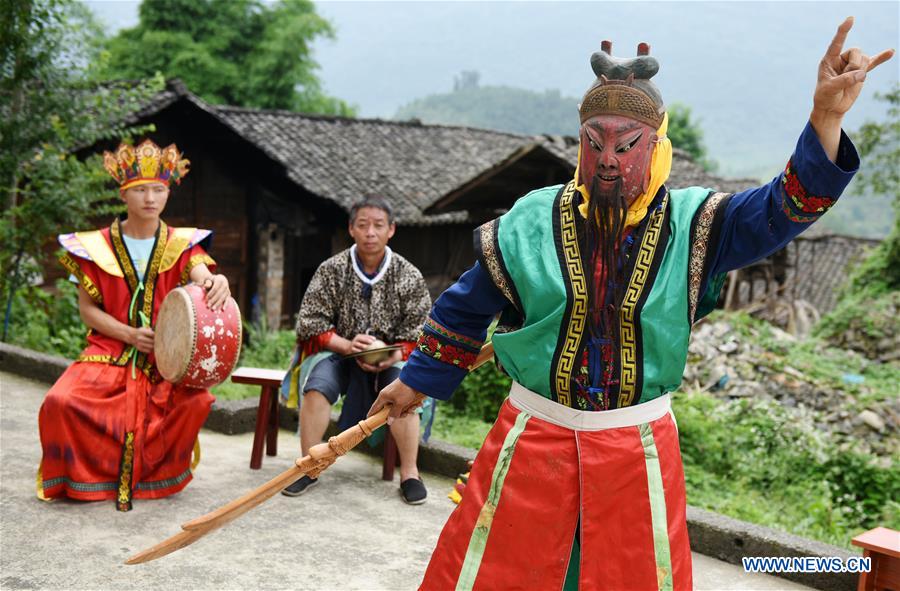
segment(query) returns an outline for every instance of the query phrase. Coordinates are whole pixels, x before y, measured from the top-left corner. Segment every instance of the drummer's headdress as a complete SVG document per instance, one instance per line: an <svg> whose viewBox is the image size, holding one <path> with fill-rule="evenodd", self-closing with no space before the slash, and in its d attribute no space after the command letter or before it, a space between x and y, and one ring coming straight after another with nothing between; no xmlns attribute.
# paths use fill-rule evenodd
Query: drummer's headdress
<svg viewBox="0 0 900 591"><path fill-rule="evenodd" d="M183 158L176 146L172 144L162 149L151 140L146 139L135 148L122 142L114 153L105 150L103 161L104 167L120 186L120 191L143 184L159 182L169 185L174 181L177 185L189 171L189 160Z"/></svg>
<svg viewBox="0 0 900 591"><path fill-rule="evenodd" d="M659 71L659 62L649 55L650 48L647 43L639 43L636 58L618 58L611 55L612 45L611 41L606 40L601 43L601 51L593 54L591 58L591 66L597 78L585 94L579 108L581 123L596 115L622 115L650 125L656 130L662 123L665 109L659 89L650 79Z"/></svg>

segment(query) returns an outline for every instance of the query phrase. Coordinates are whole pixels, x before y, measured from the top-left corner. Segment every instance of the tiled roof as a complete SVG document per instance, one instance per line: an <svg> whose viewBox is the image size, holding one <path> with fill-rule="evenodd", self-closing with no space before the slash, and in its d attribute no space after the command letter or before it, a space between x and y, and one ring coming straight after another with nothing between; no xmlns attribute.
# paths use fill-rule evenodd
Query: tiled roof
<svg viewBox="0 0 900 591"><path fill-rule="evenodd" d="M792 299L803 299L814 305L817 310L823 315L832 310L836 304L838 292L855 265L859 263L879 241L870 239L822 233L810 236L806 234L800 236L787 246L788 264L786 283L789 289L787 296Z"/></svg>
<svg viewBox="0 0 900 591"><path fill-rule="evenodd" d="M469 218L466 212L427 215L422 212L444 196L516 154L532 148L546 151L574 171L577 158L577 138L554 136L526 136L483 129L443 125L427 125L414 121L406 122L303 114L294 112L211 105L194 95L178 80L171 80L164 89L141 109L140 116L149 116L182 98L217 118L285 168L286 176L309 192L333 201L346 210L363 195L376 192L392 200L399 223L418 225L463 222ZM684 152L676 149L668 185L674 188L698 185L731 192L756 185L756 181L722 179L707 173Z"/></svg>
<svg viewBox="0 0 900 591"><path fill-rule="evenodd" d="M676 148L673 151L673 162L669 179L666 184L671 188L680 188L696 186L705 187L725 192L734 193L758 186L760 181L753 179L728 179L719 177L704 170L686 151Z"/></svg>
<svg viewBox="0 0 900 591"><path fill-rule="evenodd" d="M460 213L423 216L422 211L441 197L520 150L534 144L534 140L527 137L473 128L427 125L420 123L307 115L290 112L227 107L214 107L220 117L246 138L286 167L288 177L311 192L330 199L347 209L364 194L377 193L388 197L394 205L399 222L417 224L465 220L468 214Z"/></svg>

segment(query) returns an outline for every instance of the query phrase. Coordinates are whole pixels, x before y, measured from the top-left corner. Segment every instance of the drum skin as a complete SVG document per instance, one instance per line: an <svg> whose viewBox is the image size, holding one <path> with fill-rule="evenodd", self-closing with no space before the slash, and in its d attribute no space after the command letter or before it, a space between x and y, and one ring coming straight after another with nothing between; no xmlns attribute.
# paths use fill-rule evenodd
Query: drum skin
<svg viewBox="0 0 900 591"><path fill-rule="evenodd" d="M240 308L230 296L222 310L212 312L206 304L204 288L194 284L174 289L168 294L159 310L155 329L154 352L159 372L166 381L189 387L205 389L224 382L232 372L237 363L240 354L242 335Z"/></svg>

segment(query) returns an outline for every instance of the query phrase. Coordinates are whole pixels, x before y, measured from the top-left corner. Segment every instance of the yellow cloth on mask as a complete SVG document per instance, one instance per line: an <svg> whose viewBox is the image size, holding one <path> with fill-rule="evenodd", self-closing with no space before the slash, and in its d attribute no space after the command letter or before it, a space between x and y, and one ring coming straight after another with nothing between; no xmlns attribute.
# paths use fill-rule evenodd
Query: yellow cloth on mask
<svg viewBox="0 0 900 591"><path fill-rule="evenodd" d="M650 179L648 190L634 201L629 208L626 219L626 227L636 226L646 215L648 206L655 196L660 187L664 184L670 174L672 161L672 145L667 136L668 116L666 113L657 132L658 140L651 157L650 170ZM582 217L587 217L590 194L586 186L582 184L578 185L582 146L580 143L576 169L574 178L577 190L581 193L584 199L579 208Z"/></svg>

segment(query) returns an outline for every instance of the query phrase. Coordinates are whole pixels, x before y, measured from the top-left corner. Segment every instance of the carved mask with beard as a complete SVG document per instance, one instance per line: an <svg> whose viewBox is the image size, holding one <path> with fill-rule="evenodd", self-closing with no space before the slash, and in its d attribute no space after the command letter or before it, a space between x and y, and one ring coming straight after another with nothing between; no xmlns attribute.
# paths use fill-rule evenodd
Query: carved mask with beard
<svg viewBox="0 0 900 591"><path fill-rule="evenodd" d="M591 250L592 287L591 324L595 335L615 339L617 332L617 308L621 299L622 280L621 275L620 247L628 207L647 190L649 184L650 164L653 150L658 140L655 130L648 125L620 115L598 115L586 120L581 129L581 158L579 164L580 183L588 187L590 195L586 225L588 246Z"/></svg>

